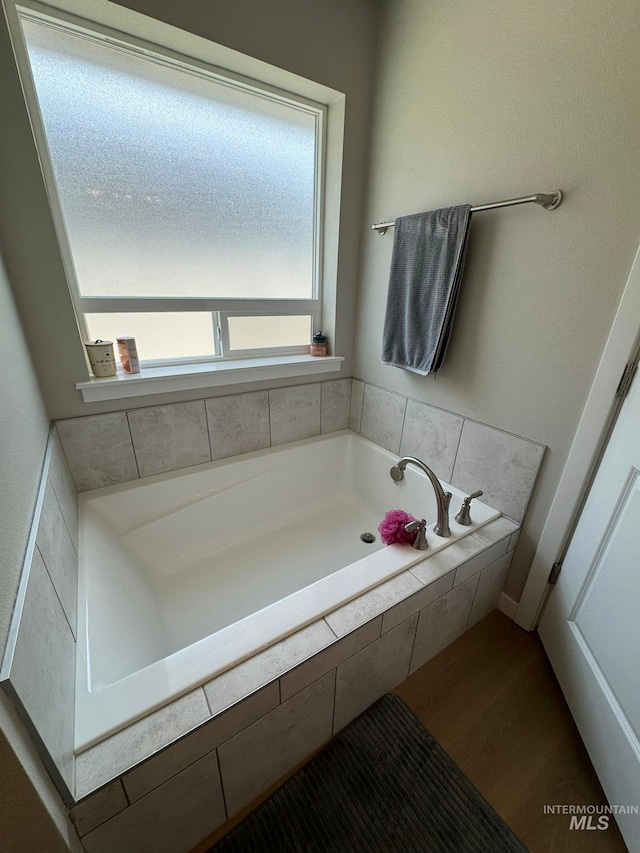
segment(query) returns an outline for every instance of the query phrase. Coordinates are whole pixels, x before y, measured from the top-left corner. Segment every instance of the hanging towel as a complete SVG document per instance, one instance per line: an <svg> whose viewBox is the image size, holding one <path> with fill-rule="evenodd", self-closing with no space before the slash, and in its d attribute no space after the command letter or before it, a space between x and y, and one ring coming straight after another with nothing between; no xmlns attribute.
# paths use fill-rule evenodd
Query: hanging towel
<svg viewBox="0 0 640 853"><path fill-rule="evenodd" d="M471 205L462 205L403 217L396 220L383 341L382 363L424 375L437 371L442 364L449 339L463 271Z"/></svg>

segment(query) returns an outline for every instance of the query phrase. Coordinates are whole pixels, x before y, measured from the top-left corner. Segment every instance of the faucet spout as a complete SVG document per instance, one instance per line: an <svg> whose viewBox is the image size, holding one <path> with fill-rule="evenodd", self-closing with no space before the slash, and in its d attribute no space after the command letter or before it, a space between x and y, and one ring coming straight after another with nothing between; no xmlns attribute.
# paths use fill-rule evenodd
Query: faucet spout
<svg viewBox="0 0 640 853"><path fill-rule="evenodd" d="M451 534L449 522L449 509L450 501L452 496L450 492L444 492L441 483L433 471L423 462L417 458L408 456L400 459L396 466L392 467L390 473L393 480L398 482L404 479L404 471L408 464L413 465L426 474L432 485L435 493L437 506L437 523L435 529L436 535L443 537L449 537Z"/></svg>

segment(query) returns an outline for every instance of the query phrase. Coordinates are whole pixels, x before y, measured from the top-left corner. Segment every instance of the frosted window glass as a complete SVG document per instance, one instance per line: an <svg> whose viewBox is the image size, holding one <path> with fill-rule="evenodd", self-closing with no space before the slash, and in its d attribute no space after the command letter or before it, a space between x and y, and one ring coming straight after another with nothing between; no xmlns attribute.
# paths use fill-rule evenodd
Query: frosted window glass
<svg viewBox="0 0 640 853"><path fill-rule="evenodd" d="M296 346L310 343L311 316L228 316L230 346L231 350L242 350L255 348Z"/></svg>
<svg viewBox="0 0 640 853"><path fill-rule="evenodd" d="M212 313L203 312L199 313L180 312L157 313L106 313L85 315L90 338L115 341L118 336L135 336L140 361L156 359L181 359L193 357L214 356L215 350Z"/></svg>
<svg viewBox="0 0 640 853"><path fill-rule="evenodd" d="M80 289L81 295L242 297L255 298L312 298L316 114L193 73L130 54L114 47L24 19L22 23Z"/></svg>

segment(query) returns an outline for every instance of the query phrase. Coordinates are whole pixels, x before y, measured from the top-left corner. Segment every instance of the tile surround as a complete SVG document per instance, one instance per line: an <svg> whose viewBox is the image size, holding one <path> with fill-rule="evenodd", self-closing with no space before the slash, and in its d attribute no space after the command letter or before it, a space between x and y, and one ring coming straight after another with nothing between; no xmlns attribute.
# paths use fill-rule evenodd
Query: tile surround
<svg viewBox="0 0 640 853"><path fill-rule="evenodd" d="M120 850L129 853L186 853L224 822L226 816L216 752L212 751L157 788L84 836L81 840L87 853L113 853Z"/></svg>
<svg viewBox="0 0 640 853"><path fill-rule="evenodd" d="M262 391L233 394L220 397L57 421L56 426L64 450L65 464L71 472L78 491L84 491L225 458L347 428L349 424L352 379L348 378Z"/></svg>
<svg viewBox="0 0 640 853"><path fill-rule="evenodd" d="M270 390L269 395L271 434L271 440L272 446L312 437L320 434L321 409L321 396L320 383L310 385L294 386Z"/></svg>
<svg viewBox="0 0 640 853"><path fill-rule="evenodd" d="M407 399L400 395L366 384L364 391L364 397L361 424L361 434L375 443L396 454L399 452Z"/></svg>
<svg viewBox="0 0 640 853"><path fill-rule="evenodd" d="M351 397L351 378L325 382L321 386L321 435L348 428L349 424L350 401Z"/></svg>
<svg viewBox="0 0 640 853"><path fill-rule="evenodd" d="M483 544L489 545L510 535L520 528L518 524L510 519L503 516L496 519L491 523L480 528L473 533L474 537L480 540Z"/></svg>
<svg viewBox="0 0 640 853"><path fill-rule="evenodd" d="M511 562L513 556L513 552L508 552L483 570L480 576L469 619L466 628L470 628L487 615L493 610L503 588Z"/></svg>
<svg viewBox="0 0 640 853"><path fill-rule="evenodd" d="M274 681L223 713L212 719L124 775L122 781L130 802L136 801L164 782L279 705L280 699L277 681Z"/></svg>
<svg viewBox="0 0 640 853"><path fill-rule="evenodd" d="M73 754L75 667L75 642L60 602L37 547L33 555L18 637L10 677L10 683L70 792L74 791L74 761Z"/></svg>
<svg viewBox="0 0 640 853"><path fill-rule="evenodd" d="M410 571L423 583L427 583L435 576L455 568L483 550L486 546L472 534L471 534L445 548L434 555L428 560L411 567Z"/></svg>
<svg viewBox="0 0 640 853"><path fill-rule="evenodd" d="M463 427L459 450L455 462L452 484L468 492L482 488L486 502L506 515L519 521L523 519L544 454L544 446L520 438L485 425L466 420Z"/></svg>
<svg viewBox="0 0 640 853"><path fill-rule="evenodd" d="M311 437L347 427L395 453L422 457L440 477L466 492L482 487L487 503L520 522L525 513L545 450L540 444L355 379L348 378L168 405L60 421L56 425L77 488L81 491L183 467ZM184 428L194 435L184 442ZM209 437L209 452L203 439L206 431ZM204 427L201 415L203 404L205 413ZM133 438L127 434L129 421ZM140 475L136 464L135 443Z"/></svg>
<svg viewBox="0 0 640 853"><path fill-rule="evenodd" d="M353 655L376 640L381 635L382 617L378 616L359 628L326 648L295 668L284 674L280 680L281 701L285 701L296 693L303 689Z"/></svg>
<svg viewBox="0 0 640 853"><path fill-rule="evenodd" d="M520 537L520 529L517 529L512 535L509 541L508 551L510 551L516 548Z"/></svg>
<svg viewBox="0 0 640 853"><path fill-rule="evenodd" d="M458 566L455 571L454 586L458 586L483 568L502 556L507 552L509 538L505 538L496 542L489 546L485 546L485 550Z"/></svg>
<svg viewBox="0 0 640 853"><path fill-rule="evenodd" d="M133 446L140 477L150 476L211 461L211 455L204 401L200 400L132 410L127 413Z"/></svg>
<svg viewBox="0 0 640 853"><path fill-rule="evenodd" d="M217 677L203 686L212 714L217 714L244 698L256 690L314 655L334 642L335 636L324 620L319 620Z"/></svg>
<svg viewBox="0 0 640 853"><path fill-rule="evenodd" d="M48 476L54 490L72 542L77 552L78 540L78 507L76 487L59 438L54 429L52 435L52 449Z"/></svg>
<svg viewBox="0 0 640 853"><path fill-rule="evenodd" d="M229 816L233 815L329 739L332 733L335 675L331 671L219 747L218 751L226 805Z"/></svg>
<svg viewBox="0 0 640 853"><path fill-rule="evenodd" d="M75 549L50 479L47 479L36 539L36 543L61 604L70 627L75 637L76 629L78 582L78 561Z"/></svg>
<svg viewBox="0 0 640 853"><path fill-rule="evenodd" d="M441 478L467 493L483 488L485 502L520 522L524 517L546 449L544 445L403 396L353 378L349 428L398 455L415 455L427 462Z"/></svg>
<svg viewBox="0 0 640 853"><path fill-rule="evenodd" d="M382 633L384 634L391 630L449 591L453 585L455 572L451 571L433 580L410 596L384 612L382 626Z"/></svg>
<svg viewBox="0 0 640 853"><path fill-rule="evenodd" d="M364 398L364 390L365 384L361 381L356 379L352 379L352 385L349 418L349 428L359 434L361 429L362 411Z"/></svg>
<svg viewBox="0 0 640 853"><path fill-rule="evenodd" d="M337 637L342 637L412 594L422 588L421 582L409 571L405 571L365 593L352 601L328 614L325 619Z"/></svg>
<svg viewBox="0 0 640 853"><path fill-rule="evenodd" d="M463 425L464 419L447 411L440 409L409 399L407 404L400 447L400 456L414 456L423 460L430 460L430 465L438 477L450 483Z"/></svg>
<svg viewBox="0 0 640 853"><path fill-rule="evenodd" d="M211 717L202 688L198 688L84 751L76 757L76 798L81 798L106 781L122 774L147 757Z"/></svg>
<svg viewBox="0 0 640 853"><path fill-rule="evenodd" d="M87 800L79 803L71 810L71 818L80 836L83 836L123 810L129 805L121 780L119 778L103 788Z"/></svg>
<svg viewBox="0 0 640 853"><path fill-rule="evenodd" d="M47 447L23 569L24 598L20 604L20 591L13 618L18 620L14 651L5 689L33 729L37 749L65 801L70 801L74 794L75 761L73 751L74 732L77 584L77 492L59 439L53 426L49 432Z"/></svg>
<svg viewBox="0 0 640 853"><path fill-rule="evenodd" d="M406 678L408 673L418 618L417 614L385 634L377 641L360 652L338 667L336 681L335 711L333 732L337 733L370 705Z"/></svg>
<svg viewBox="0 0 640 853"><path fill-rule="evenodd" d="M216 460L270 447L269 399L268 390L248 393L231 395L205 400L212 460Z"/></svg>
<svg viewBox="0 0 640 853"><path fill-rule="evenodd" d="M424 664L464 632L468 622L479 578L476 574L431 604L420 612L410 669L411 673Z"/></svg>
<svg viewBox="0 0 640 853"><path fill-rule="evenodd" d="M103 415L95 415L58 421L56 428L77 489L82 492L139 478L126 412L116 412Z"/></svg>

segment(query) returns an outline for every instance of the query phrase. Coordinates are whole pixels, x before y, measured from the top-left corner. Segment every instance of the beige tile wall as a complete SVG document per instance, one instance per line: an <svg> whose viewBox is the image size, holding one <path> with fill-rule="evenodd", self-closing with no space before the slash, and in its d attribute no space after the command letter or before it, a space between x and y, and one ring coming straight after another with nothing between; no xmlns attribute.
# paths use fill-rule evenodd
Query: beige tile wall
<svg viewBox="0 0 640 853"><path fill-rule="evenodd" d="M237 394L207 399L57 421L56 426L78 491L84 491L199 464L348 428L351 393L351 378L263 391Z"/></svg>
<svg viewBox="0 0 640 853"><path fill-rule="evenodd" d="M468 493L482 488L486 503L519 522L524 518L546 449L543 445L369 384L354 378L352 382L349 427L370 440L400 455L413 455L426 461L441 479Z"/></svg>

